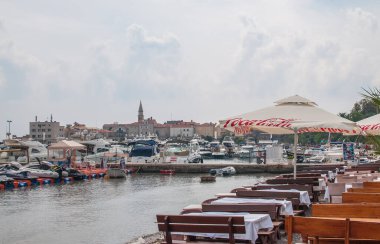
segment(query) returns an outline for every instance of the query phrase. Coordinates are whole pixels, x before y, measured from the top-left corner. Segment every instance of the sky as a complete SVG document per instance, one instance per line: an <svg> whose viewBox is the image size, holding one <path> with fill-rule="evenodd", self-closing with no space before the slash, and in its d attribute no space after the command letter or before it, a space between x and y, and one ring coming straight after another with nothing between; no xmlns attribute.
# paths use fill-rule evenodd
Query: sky
<svg viewBox="0 0 380 244"><path fill-rule="evenodd" d="M37 0L0 0L0 138L4 138L8 127L7 120L12 120L11 133L21 136L29 133L29 123L37 117L41 122L51 117L65 125L76 122L101 128L104 123L130 123L136 121L139 101L143 104L145 117L152 117L162 123L170 119L203 122L216 122L221 119L273 105L276 100L297 94L314 101L322 108L334 113L348 112L356 101L360 100L362 88L380 87L380 2L373 1L254 0L250 1L236 0L112 0L108 1L92 0L71 0L59 1Z"/></svg>

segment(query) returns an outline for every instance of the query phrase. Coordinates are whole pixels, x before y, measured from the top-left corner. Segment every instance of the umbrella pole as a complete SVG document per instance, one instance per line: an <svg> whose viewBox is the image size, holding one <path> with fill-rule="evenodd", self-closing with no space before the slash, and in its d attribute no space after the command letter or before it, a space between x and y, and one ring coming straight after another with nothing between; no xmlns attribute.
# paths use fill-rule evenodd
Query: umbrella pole
<svg viewBox="0 0 380 244"><path fill-rule="evenodd" d="M294 133L294 146L293 151L294 149L294 154L293 163L294 171L293 176L294 174L294 179L296 179L296 169L297 157L297 153L298 137L298 132L295 128Z"/></svg>

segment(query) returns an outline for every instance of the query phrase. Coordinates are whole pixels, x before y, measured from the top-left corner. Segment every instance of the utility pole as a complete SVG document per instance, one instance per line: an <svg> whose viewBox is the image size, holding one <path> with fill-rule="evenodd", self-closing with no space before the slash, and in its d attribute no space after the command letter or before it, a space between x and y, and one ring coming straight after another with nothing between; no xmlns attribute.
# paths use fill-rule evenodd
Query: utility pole
<svg viewBox="0 0 380 244"><path fill-rule="evenodd" d="M12 121L11 120L7 120L8 126L8 132L6 134L8 138L9 139L10 139L11 133L10 129L10 125Z"/></svg>

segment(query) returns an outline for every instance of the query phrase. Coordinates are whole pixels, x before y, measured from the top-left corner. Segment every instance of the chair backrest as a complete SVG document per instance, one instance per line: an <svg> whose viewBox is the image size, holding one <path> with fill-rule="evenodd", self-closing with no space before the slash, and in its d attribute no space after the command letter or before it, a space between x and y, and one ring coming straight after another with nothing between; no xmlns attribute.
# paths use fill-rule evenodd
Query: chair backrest
<svg viewBox="0 0 380 244"><path fill-rule="evenodd" d="M300 198L300 192L295 191L293 192L288 192L274 191L270 191L268 188L268 191L264 190L247 190L237 191L236 194L237 197L258 197L269 198L267 197L276 198L282 198L286 199L291 198Z"/></svg>
<svg viewBox="0 0 380 244"><path fill-rule="evenodd" d="M335 238L344 238L346 244L348 244L349 240L347 235L349 227L349 219L330 219L326 218L304 217L286 216L285 223L285 228L287 232L288 239L288 243L293 243L293 233L298 233L304 236L310 237L314 237Z"/></svg>
<svg viewBox="0 0 380 244"><path fill-rule="evenodd" d="M202 212L241 212L256 213L269 214L272 220L278 220L280 216L279 215L280 205L276 204L270 204L266 203L264 204L260 203L254 204L256 203L250 203L246 204L202 204Z"/></svg>
<svg viewBox="0 0 380 244"><path fill-rule="evenodd" d="M358 182L371 182L378 177L376 176L358 176L357 181Z"/></svg>
<svg viewBox="0 0 380 244"><path fill-rule="evenodd" d="M329 195L332 196L341 196L343 192L347 191L345 189L345 185L347 184L343 183L329 183L328 186Z"/></svg>
<svg viewBox="0 0 380 244"><path fill-rule="evenodd" d="M352 188L363 188L363 182L352 182L354 183L350 183L352 184Z"/></svg>
<svg viewBox="0 0 380 244"><path fill-rule="evenodd" d="M349 187L348 192L366 193L380 193L380 188L350 188Z"/></svg>
<svg viewBox="0 0 380 244"><path fill-rule="evenodd" d="M312 195L313 193L313 186L311 185L292 184L281 184L275 185L277 184L273 184L271 185L258 185L256 186L256 190L271 189L278 189L289 190L293 189L301 191L308 191L309 195Z"/></svg>
<svg viewBox="0 0 380 244"><path fill-rule="evenodd" d="M365 188L369 187L367 188L380 188L380 182L363 182L363 187Z"/></svg>
<svg viewBox="0 0 380 244"><path fill-rule="evenodd" d="M229 216L207 216L185 215L156 215L157 219L158 227L159 231L165 232L165 238L167 244L172 244L172 240L171 235L172 232L181 232L204 233L222 233L229 234L229 241L231 244L235 243L234 234L243 234L246 232L245 229L244 217L240 216L233 217Z"/></svg>
<svg viewBox="0 0 380 244"><path fill-rule="evenodd" d="M379 243L380 237L380 222L367 222L356 220L352 220L351 219L350 224L349 233L350 231L349 237L355 239L373 240L377 240Z"/></svg>
<svg viewBox="0 0 380 244"><path fill-rule="evenodd" d="M380 218L380 204L374 203L349 203L345 204L314 204L312 207L312 217L325 217L348 218Z"/></svg>
<svg viewBox="0 0 380 244"><path fill-rule="evenodd" d="M337 183L348 183L357 182L357 176L349 176L341 175L337 175L336 177Z"/></svg>
<svg viewBox="0 0 380 244"><path fill-rule="evenodd" d="M317 178L316 180L313 178L295 178L297 179L289 178L275 178L273 179L269 179L265 182L268 184L305 184L318 185L319 183Z"/></svg>
<svg viewBox="0 0 380 244"><path fill-rule="evenodd" d="M346 192L342 194L342 202L345 203L366 203L364 202L371 203L380 203L380 193L364 193L350 192Z"/></svg>

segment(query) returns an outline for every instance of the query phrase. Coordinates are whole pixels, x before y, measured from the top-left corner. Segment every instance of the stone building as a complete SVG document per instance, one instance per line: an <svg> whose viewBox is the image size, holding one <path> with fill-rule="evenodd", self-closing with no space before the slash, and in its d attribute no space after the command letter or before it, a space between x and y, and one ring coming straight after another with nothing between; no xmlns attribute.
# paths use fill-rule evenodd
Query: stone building
<svg viewBox="0 0 380 244"><path fill-rule="evenodd" d="M49 144L56 142L58 138L63 138L64 136L64 126L60 126L60 122L54 121L52 115L50 121L46 121L42 122L41 121L37 121L37 117L36 115L35 122L30 122L29 128L29 132L30 136L33 140L36 140L42 143Z"/></svg>

